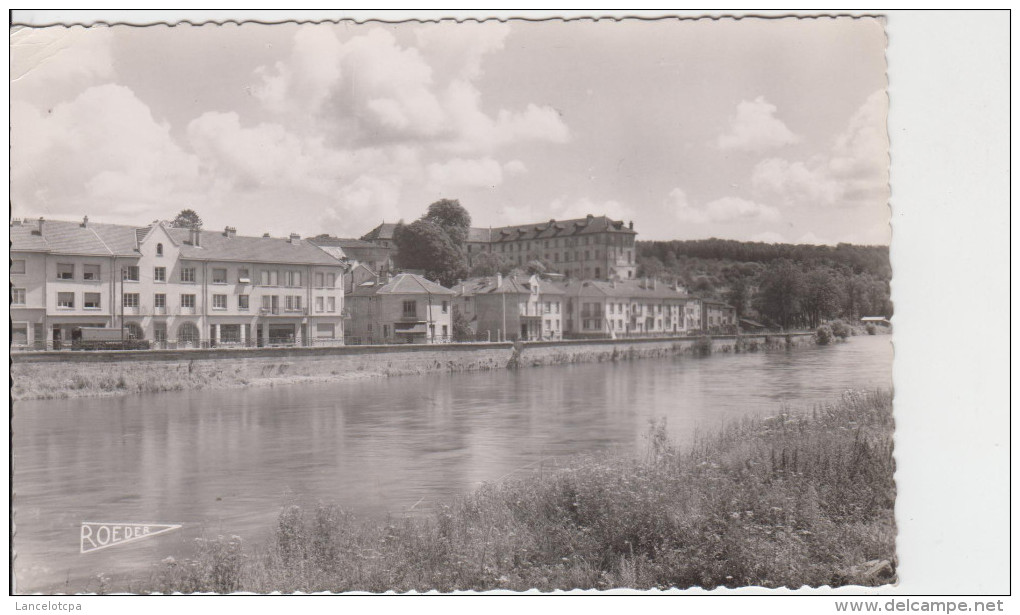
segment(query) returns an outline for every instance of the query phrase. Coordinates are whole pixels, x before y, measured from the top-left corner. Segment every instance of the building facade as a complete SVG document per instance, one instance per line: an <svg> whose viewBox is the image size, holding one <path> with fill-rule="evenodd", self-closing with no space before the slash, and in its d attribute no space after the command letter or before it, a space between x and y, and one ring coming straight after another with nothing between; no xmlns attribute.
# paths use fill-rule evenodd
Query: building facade
<svg viewBox="0 0 1020 615"><path fill-rule="evenodd" d="M653 280L570 280L565 283L566 305L565 335L572 338L671 335L683 335L691 332L691 323L687 318L689 304L695 300L676 288Z"/></svg>
<svg viewBox="0 0 1020 615"><path fill-rule="evenodd" d="M15 348L72 348L91 328L122 329L124 338L148 341L154 347L169 348L292 345L340 345L344 338L344 308L343 277L347 264L296 235L284 238L238 236L231 226L220 232L174 228L160 221L142 227L90 223L86 217L81 223L61 221L14 221L11 226L11 281Z"/></svg>
<svg viewBox="0 0 1020 615"><path fill-rule="evenodd" d="M559 340L563 338L564 290L555 283L533 275L526 280L498 275L493 277L473 278L462 283L456 287L455 311L462 315L478 340L492 341L507 340L540 341Z"/></svg>
<svg viewBox="0 0 1020 615"><path fill-rule="evenodd" d="M605 216L589 215L585 218L494 228L470 228L464 249L470 267L479 254L486 252L496 254L511 264L523 267L533 260L544 260L556 271L572 279L621 280L634 279L636 275L636 233L631 222L625 225L623 221L615 221ZM361 239L395 251L393 234L397 224L382 223Z"/></svg>
<svg viewBox="0 0 1020 615"><path fill-rule="evenodd" d="M452 341L452 317L454 292L417 274L401 273L390 277L387 273L375 274L362 266L353 272L353 288L347 299L351 315L348 343L363 344L417 343L443 343Z"/></svg>

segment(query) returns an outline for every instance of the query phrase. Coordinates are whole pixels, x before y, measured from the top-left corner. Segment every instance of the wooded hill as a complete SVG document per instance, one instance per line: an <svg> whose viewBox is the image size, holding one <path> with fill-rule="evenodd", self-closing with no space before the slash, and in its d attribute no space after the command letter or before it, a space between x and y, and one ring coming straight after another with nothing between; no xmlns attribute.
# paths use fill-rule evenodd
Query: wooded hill
<svg viewBox="0 0 1020 615"><path fill-rule="evenodd" d="M740 315L784 327L806 326L815 327L822 321L839 318L855 321L864 315L892 316L889 288L891 269L888 247L841 244L834 246L745 242L712 238L703 240L637 241L639 276L680 282L691 292L723 300L736 307Z"/></svg>

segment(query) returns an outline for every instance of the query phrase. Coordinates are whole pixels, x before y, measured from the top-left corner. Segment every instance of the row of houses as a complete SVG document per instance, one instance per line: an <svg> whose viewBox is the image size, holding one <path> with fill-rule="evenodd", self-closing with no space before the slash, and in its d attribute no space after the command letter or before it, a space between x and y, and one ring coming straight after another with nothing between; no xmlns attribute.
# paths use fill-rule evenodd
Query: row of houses
<svg viewBox="0 0 1020 615"><path fill-rule="evenodd" d="M673 335L704 331L731 332L737 325L733 307L690 295L652 280L604 280L530 276L497 276L465 280L451 290L412 272L392 274L380 245L368 241L325 238L239 236L231 226L221 232L175 228L162 221L140 226L89 223L87 217L80 222L15 219L11 225L11 314L13 347L60 348L80 346L82 338L102 328L118 339L144 341L157 347L301 346L380 343L441 343L455 340L454 315L470 330L466 337L478 340L557 340L567 338Z"/></svg>

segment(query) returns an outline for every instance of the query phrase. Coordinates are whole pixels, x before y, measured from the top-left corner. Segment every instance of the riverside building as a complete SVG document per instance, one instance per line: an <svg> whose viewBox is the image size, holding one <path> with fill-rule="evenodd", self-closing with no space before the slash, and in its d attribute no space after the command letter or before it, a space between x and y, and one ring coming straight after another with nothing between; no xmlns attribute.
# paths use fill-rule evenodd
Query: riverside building
<svg viewBox="0 0 1020 615"><path fill-rule="evenodd" d="M12 348L72 349L86 331L98 328L122 330L124 339L146 341L158 348L294 345L341 345L344 339L344 308L343 275L348 267L339 248L321 248L293 234L286 238L239 236L231 226L220 232L171 227L161 220L142 226L91 223L86 216L81 222L46 220L14 220L10 227Z"/></svg>
<svg viewBox="0 0 1020 615"><path fill-rule="evenodd" d="M628 280L636 277L636 233L631 222L627 223L589 214L584 218L492 228L470 228L465 248L469 267L478 254L485 252L497 254L513 265L524 266L535 260L544 260L556 271L569 278L605 280L613 279ZM383 222L361 238L395 252L396 248L393 237L397 224Z"/></svg>

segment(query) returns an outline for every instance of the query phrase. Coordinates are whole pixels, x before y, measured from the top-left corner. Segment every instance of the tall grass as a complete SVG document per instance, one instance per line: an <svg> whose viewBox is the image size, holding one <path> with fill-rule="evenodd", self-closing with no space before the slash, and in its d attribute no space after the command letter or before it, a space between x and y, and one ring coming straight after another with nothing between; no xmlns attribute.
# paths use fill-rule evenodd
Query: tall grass
<svg viewBox="0 0 1020 615"><path fill-rule="evenodd" d="M668 440L664 424L652 425L643 458L582 457L560 470L491 484L424 517L361 521L332 504L310 510L290 506L282 511L273 539L255 548L245 550L236 537L202 542L188 561L166 561L149 583L149 592L262 592L484 590L659 588L876 584L882 581L859 576L860 564L879 559L895 563L893 423L889 393L849 393L807 415L788 414L737 421L683 449Z"/></svg>

